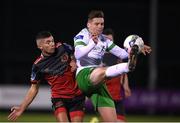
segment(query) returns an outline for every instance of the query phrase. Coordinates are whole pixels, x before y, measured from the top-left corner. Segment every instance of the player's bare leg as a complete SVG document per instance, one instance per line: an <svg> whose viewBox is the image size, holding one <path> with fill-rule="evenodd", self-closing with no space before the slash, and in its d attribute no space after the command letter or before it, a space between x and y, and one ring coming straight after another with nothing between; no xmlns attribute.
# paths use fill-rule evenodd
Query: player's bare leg
<svg viewBox="0 0 180 123"><path fill-rule="evenodd" d="M115 108L109 107L98 107L98 110L103 120L103 121L110 122L116 122L117 121L117 117L116 113Z"/></svg>
<svg viewBox="0 0 180 123"><path fill-rule="evenodd" d="M76 116L72 118L71 117L71 121L75 123L76 122L83 122L83 117L81 116Z"/></svg>
<svg viewBox="0 0 180 123"><path fill-rule="evenodd" d="M67 113L65 112L60 112L56 113L56 120L59 122L69 122L67 115Z"/></svg>
<svg viewBox="0 0 180 123"><path fill-rule="evenodd" d="M72 111L74 112L70 112L71 123L72 122L83 122L84 112L82 111Z"/></svg>
<svg viewBox="0 0 180 123"><path fill-rule="evenodd" d="M105 77L105 73L106 69L105 67L101 67L99 68L95 68L90 75L90 80L91 80L93 85L96 85L104 81Z"/></svg>

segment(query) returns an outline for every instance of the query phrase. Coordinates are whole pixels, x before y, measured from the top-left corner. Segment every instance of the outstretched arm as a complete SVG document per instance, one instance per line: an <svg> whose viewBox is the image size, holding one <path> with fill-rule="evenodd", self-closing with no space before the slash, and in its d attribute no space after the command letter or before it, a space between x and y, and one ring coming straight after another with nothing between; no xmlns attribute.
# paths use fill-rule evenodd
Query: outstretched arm
<svg viewBox="0 0 180 123"><path fill-rule="evenodd" d="M113 45L113 46L112 50L111 48L109 52L114 55L121 59L125 59L128 58L128 52L127 54L126 50L123 49L118 46L119 45L112 44L110 47Z"/></svg>
<svg viewBox="0 0 180 123"><path fill-rule="evenodd" d="M36 96L38 92L39 88L39 85L37 84L32 84L26 95L24 99L20 105L21 106L15 106L11 108L11 112L8 117L8 120L12 121L16 121L21 115L24 111L31 103Z"/></svg>

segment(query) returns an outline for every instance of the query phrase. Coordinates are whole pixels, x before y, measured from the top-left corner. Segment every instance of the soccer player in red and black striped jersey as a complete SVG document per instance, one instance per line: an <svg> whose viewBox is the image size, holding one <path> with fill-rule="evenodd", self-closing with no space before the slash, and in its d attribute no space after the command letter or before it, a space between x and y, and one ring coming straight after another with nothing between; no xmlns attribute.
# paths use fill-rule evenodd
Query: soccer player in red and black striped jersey
<svg viewBox="0 0 180 123"><path fill-rule="evenodd" d="M31 80L31 86L26 95L20 106L15 107L15 106L11 108L11 112L12 111L8 117L8 119L12 121L16 121L17 119L31 103L36 96L38 92L40 82L48 82L51 87L51 93L52 105L54 112L57 121L68 122L70 121L75 122L81 122L83 121L84 109L84 104L85 98L81 91L79 89L75 80L75 76L76 64L74 59L73 58L73 51L71 46L63 43L55 43L53 37L51 33L47 31L42 31L36 36L36 40L37 46L41 51L41 54L39 58L35 61L32 67Z"/></svg>

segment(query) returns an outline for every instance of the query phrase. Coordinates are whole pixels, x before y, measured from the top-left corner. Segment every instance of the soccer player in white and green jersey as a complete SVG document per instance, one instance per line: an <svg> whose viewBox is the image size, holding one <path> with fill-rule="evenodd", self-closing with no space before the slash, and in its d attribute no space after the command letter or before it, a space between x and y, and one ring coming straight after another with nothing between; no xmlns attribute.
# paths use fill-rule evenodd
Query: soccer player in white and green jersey
<svg viewBox="0 0 180 123"><path fill-rule="evenodd" d="M76 75L76 79L78 83L79 88L89 97L90 97L94 106L99 112L103 120L104 121L108 122L109 121L114 122L112 121L117 121L115 108L114 107L114 103L104 83L104 80L108 77L114 77L124 73L126 73L134 69L136 64L137 54L138 50L138 46L136 46L132 47L129 54L123 49L116 45L102 34L104 27L104 15L102 11L91 11L88 16L87 27L88 28L83 29L76 35L74 39L75 53L74 52L76 60L77 58L77 63L78 67ZM103 67L101 66L102 62L102 58L106 50L118 57L122 59L128 58L129 55L129 61L126 63L121 63L113 66L107 67ZM144 49L145 53L146 52L150 51L148 49Z"/></svg>

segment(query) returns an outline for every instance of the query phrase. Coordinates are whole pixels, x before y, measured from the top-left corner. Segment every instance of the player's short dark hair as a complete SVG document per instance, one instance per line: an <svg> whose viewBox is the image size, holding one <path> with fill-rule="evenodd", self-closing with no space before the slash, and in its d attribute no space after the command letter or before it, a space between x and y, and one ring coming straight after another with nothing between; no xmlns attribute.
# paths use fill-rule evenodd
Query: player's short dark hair
<svg viewBox="0 0 180 123"><path fill-rule="evenodd" d="M108 35L112 35L114 38L114 32L111 28L107 28L103 30L103 34Z"/></svg>
<svg viewBox="0 0 180 123"><path fill-rule="evenodd" d="M52 36L52 34L48 31L43 31L39 32L36 36L36 40L46 38Z"/></svg>
<svg viewBox="0 0 180 123"><path fill-rule="evenodd" d="M88 18L88 20L92 20L94 18L104 18L104 14L103 11L99 10L93 10L89 13Z"/></svg>

